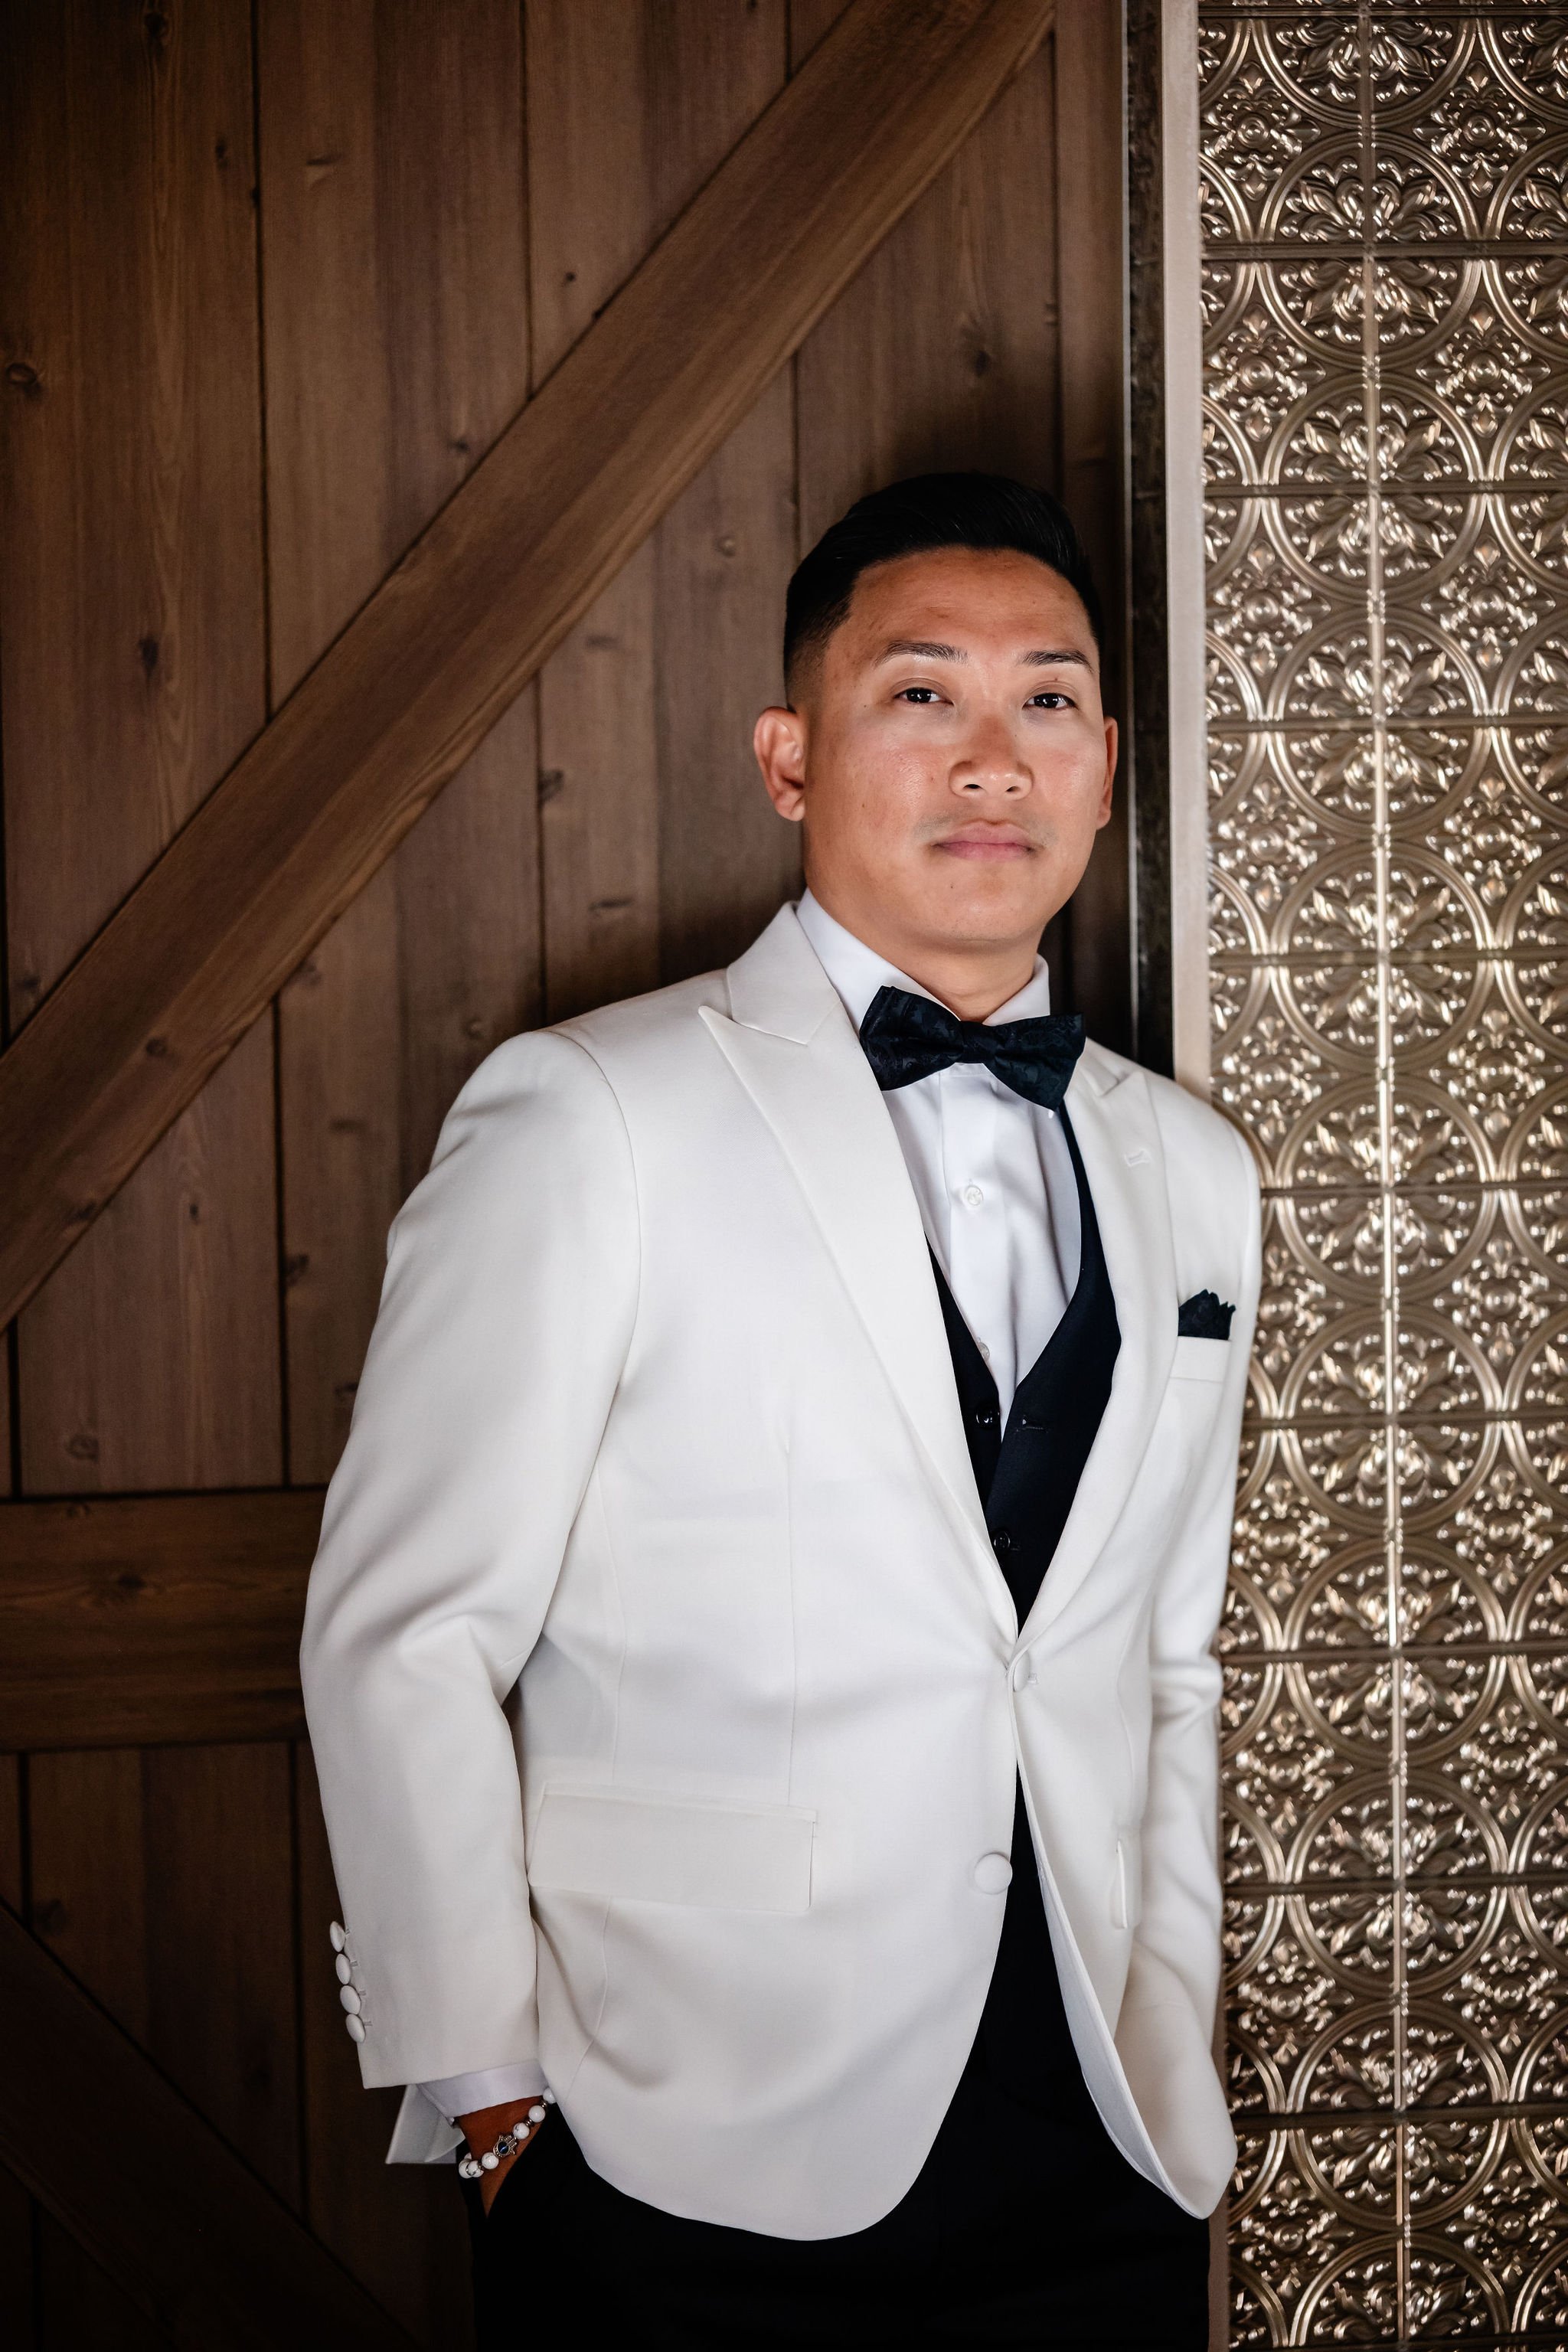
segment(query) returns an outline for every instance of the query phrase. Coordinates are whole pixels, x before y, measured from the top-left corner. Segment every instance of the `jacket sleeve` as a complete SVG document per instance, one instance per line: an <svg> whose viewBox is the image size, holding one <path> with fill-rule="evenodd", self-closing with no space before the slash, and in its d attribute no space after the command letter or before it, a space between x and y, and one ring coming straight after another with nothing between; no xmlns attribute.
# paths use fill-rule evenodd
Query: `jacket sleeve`
<svg viewBox="0 0 1568 2352"><path fill-rule="evenodd" d="M1239 1134L1216 1120L1216 1140L1235 1154L1233 1171L1217 1170L1214 1201L1233 1236L1227 1255L1237 1273L1229 1358L1212 1426L1172 1527L1167 1564L1155 1591L1150 1633L1153 1720L1142 1837L1144 1905L1136 1935L1119 2043L1136 2029L1129 2011L1189 2005L1196 2025L1194 2062L1206 2080L1188 2092L1212 2098L1216 2091L1208 2057L1219 1986L1221 1897L1218 1861L1218 1748L1216 1724L1222 1674L1212 1649L1224 1603L1232 1537L1240 1431L1260 1280L1259 1198L1256 1166Z"/></svg>
<svg viewBox="0 0 1568 2352"><path fill-rule="evenodd" d="M534 1941L525 1874L520 1786L504 1700L538 1639L629 1347L639 1277L637 1203L629 1144L616 1097L588 1053L559 1033L539 1033L504 1045L476 1072L446 1120L430 1171L393 1224L385 1280L345 1451L331 1486L307 1601L301 1657L305 1699L363 2032L359 2056L367 2086L409 2083L537 2061Z"/></svg>

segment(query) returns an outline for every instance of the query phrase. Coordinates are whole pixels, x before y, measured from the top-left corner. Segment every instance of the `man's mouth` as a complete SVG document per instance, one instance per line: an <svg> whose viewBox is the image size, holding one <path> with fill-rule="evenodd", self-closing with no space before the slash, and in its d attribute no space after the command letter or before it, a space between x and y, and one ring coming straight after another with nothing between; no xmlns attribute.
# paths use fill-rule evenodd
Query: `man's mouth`
<svg viewBox="0 0 1568 2352"><path fill-rule="evenodd" d="M939 839L933 845L944 855L976 862L1007 862L1032 856L1039 845L1015 825L993 824L968 828Z"/></svg>

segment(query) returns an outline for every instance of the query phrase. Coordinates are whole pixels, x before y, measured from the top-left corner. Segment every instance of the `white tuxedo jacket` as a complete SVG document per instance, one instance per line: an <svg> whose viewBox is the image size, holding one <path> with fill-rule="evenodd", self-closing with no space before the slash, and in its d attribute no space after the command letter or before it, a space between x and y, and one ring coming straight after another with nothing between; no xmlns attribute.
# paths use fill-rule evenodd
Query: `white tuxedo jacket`
<svg viewBox="0 0 1568 2352"><path fill-rule="evenodd" d="M1020 1766L1066 2005L1087 2080L1109 2131L1133 2165L1194 2213L1217 2202L1235 2149L1210 2052L1218 1964L1215 1631L1225 1584L1242 1400L1259 1275L1256 1176L1237 1135L1180 1089L1090 1045L1067 1097L1097 1212L1122 1338L1110 1401L1052 1566L1022 1627L991 1548L972 1472L923 1230L890 1118L838 1000L788 908L731 969L505 1044L468 1082L391 1238L385 1289L309 1591L304 1686L360 2007L364 2082L399 2084L537 2058L592 2166L622 2190L678 2214L798 2239L858 2231L895 2205L925 2159L971 2046L994 1967ZM1205 1287L1237 1303L1230 1340L1177 1338L1178 1302Z"/></svg>

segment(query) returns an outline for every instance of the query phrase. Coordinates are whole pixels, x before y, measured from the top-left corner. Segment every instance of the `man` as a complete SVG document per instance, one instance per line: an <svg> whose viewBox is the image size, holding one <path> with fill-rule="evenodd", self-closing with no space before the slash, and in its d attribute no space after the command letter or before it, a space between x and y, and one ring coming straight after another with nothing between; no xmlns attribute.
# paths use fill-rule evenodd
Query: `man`
<svg viewBox="0 0 1568 2352"><path fill-rule="evenodd" d="M1257 1186L1247 1150L1218 1116L1050 1015L1039 935L1077 884L1110 809L1117 730L1100 709L1095 595L1071 526L1047 496L988 476L910 481L859 502L799 567L787 598L784 704L758 719L755 750L774 808L803 826L806 891L731 969L510 1042L468 1084L392 1236L386 1286L312 1580L303 1654L307 1698L344 1913L337 1967L367 2084L411 2083L393 2155L428 2158L467 2139L480 2320L523 2326L552 2292L656 2345L947 2342L1196 2347L1206 2342L1206 2225L1235 2151L1209 2051L1219 1963L1214 1660L1258 1263Z"/></svg>

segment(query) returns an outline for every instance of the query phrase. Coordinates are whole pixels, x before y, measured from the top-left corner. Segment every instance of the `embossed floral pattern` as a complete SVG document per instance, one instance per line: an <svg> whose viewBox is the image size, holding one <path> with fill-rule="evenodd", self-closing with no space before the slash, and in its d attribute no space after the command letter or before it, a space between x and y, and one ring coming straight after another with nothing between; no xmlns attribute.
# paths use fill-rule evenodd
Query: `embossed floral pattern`
<svg viewBox="0 0 1568 2352"><path fill-rule="evenodd" d="M1215 1097L1251 1139L1265 1179L1264 1286L1224 1629L1227 2064L1241 2149L1232 2209L1231 2343L1568 2346L1568 16L1561 7L1349 5L1296 13L1261 0L1200 0Z"/></svg>

